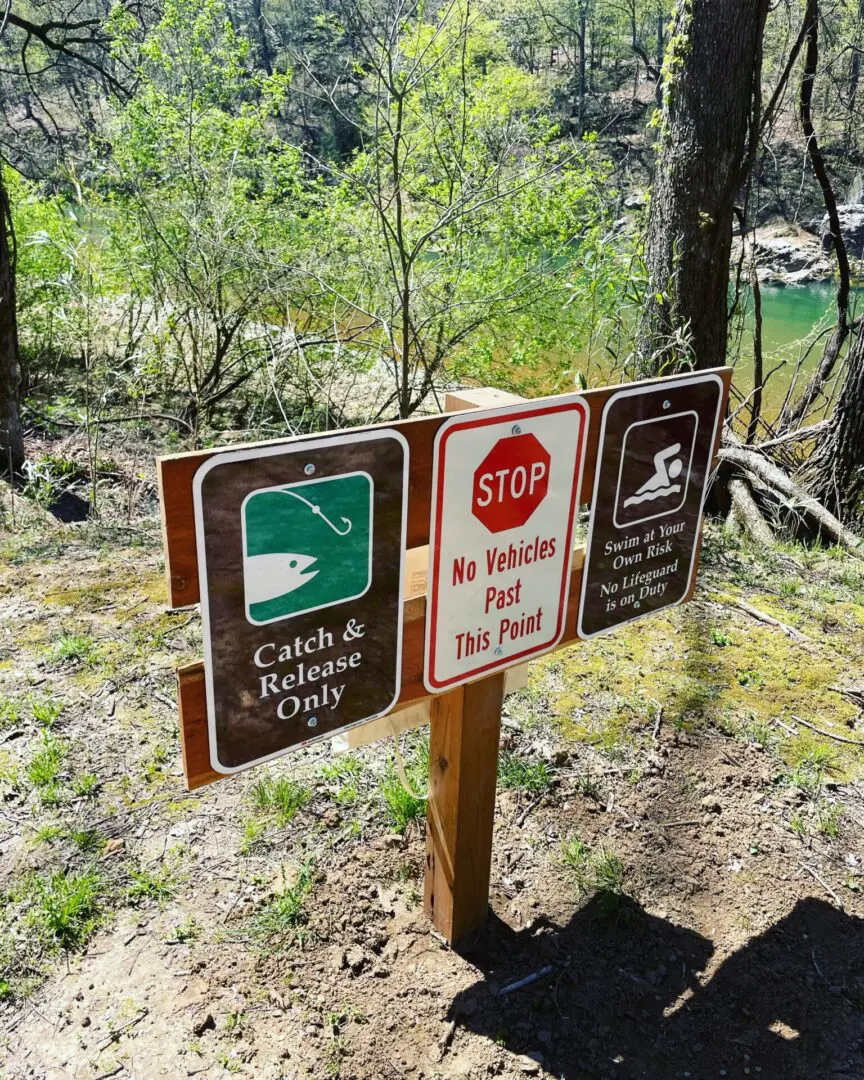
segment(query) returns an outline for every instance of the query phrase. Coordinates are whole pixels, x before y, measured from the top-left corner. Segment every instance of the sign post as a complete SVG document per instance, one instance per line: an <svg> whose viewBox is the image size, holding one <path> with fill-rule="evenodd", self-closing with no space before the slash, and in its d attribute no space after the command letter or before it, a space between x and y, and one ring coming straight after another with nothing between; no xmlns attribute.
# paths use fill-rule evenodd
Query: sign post
<svg viewBox="0 0 864 1080"><path fill-rule="evenodd" d="M353 431L166 457L158 461L170 605L201 604L205 659L177 671L184 772L190 791L318 739L387 715L402 714L403 727L430 719L430 763L425 904L432 922L449 942L457 942L484 920L488 906L499 737L506 670L540 654L688 600L695 585L704 502L731 380L730 368L527 402L491 389L448 395L448 408L460 416L434 416ZM581 498L591 507L587 548L574 548L574 521Z"/></svg>

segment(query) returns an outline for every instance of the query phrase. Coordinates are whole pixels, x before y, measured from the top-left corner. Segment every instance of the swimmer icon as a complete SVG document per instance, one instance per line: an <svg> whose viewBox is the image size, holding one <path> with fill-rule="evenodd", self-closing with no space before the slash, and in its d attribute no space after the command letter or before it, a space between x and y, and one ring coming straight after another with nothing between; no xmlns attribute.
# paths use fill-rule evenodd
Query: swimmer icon
<svg viewBox="0 0 864 1080"><path fill-rule="evenodd" d="M676 512L685 503L699 418L695 412L689 411L634 423L626 431L622 446L614 520L617 528L638 524Z"/></svg>

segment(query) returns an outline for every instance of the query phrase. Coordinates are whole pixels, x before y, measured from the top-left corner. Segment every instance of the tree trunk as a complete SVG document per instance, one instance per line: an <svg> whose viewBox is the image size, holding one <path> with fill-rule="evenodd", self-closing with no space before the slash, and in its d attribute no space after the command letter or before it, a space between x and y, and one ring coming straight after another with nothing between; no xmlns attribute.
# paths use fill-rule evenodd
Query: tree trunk
<svg viewBox="0 0 864 1080"><path fill-rule="evenodd" d="M647 233L646 258L649 282L638 350L640 366L646 374L693 366L704 369L724 363L728 316L728 289L734 202L755 151L761 86L762 34L770 0L678 0L672 36L667 46L664 98Z"/></svg>
<svg viewBox="0 0 864 1080"><path fill-rule="evenodd" d="M845 123L844 139L847 151L855 149L856 141L856 113L857 99L860 82L861 64L861 47L862 27L864 27L864 0L859 0L858 19L851 51L849 81L848 105Z"/></svg>
<svg viewBox="0 0 864 1080"><path fill-rule="evenodd" d="M19 412L19 392L20 374L15 292L14 240L12 230L11 211L0 164L0 474L12 472L13 477L19 474L24 462L23 436Z"/></svg>
<svg viewBox="0 0 864 1080"><path fill-rule="evenodd" d="M859 522L864 518L864 332L860 331L855 336L847 358L847 367L843 388L838 399L826 433L821 436L817 447L806 466L807 490L841 520L851 524Z"/></svg>

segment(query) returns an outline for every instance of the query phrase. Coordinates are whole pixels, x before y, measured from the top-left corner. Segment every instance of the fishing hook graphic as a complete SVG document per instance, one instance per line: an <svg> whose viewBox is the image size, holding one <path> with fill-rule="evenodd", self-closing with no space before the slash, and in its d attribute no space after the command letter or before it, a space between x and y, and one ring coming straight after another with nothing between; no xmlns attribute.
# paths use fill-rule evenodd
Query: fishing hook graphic
<svg viewBox="0 0 864 1080"><path fill-rule="evenodd" d="M340 519L347 527L343 530L333 523L322 511L318 505L311 502L300 495L293 491L281 489L281 493L294 497L309 507L315 515L319 516L338 536L347 536L350 532L352 528L352 522L347 518L341 515Z"/></svg>

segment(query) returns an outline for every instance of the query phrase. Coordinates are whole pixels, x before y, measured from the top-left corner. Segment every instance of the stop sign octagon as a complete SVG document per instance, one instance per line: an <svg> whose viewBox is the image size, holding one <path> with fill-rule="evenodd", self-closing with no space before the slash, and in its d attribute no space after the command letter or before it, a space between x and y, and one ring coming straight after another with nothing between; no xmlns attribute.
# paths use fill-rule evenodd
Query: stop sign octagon
<svg viewBox="0 0 864 1080"><path fill-rule="evenodd" d="M547 495L551 457L533 433L519 433L499 440L475 471L472 498L472 513L493 534L524 525Z"/></svg>
<svg viewBox="0 0 864 1080"><path fill-rule="evenodd" d="M563 636L567 607L575 514L577 506L588 411L586 402L575 394L460 415L445 421L437 433L433 466L424 684L432 694L494 672L552 648Z"/></svg>

